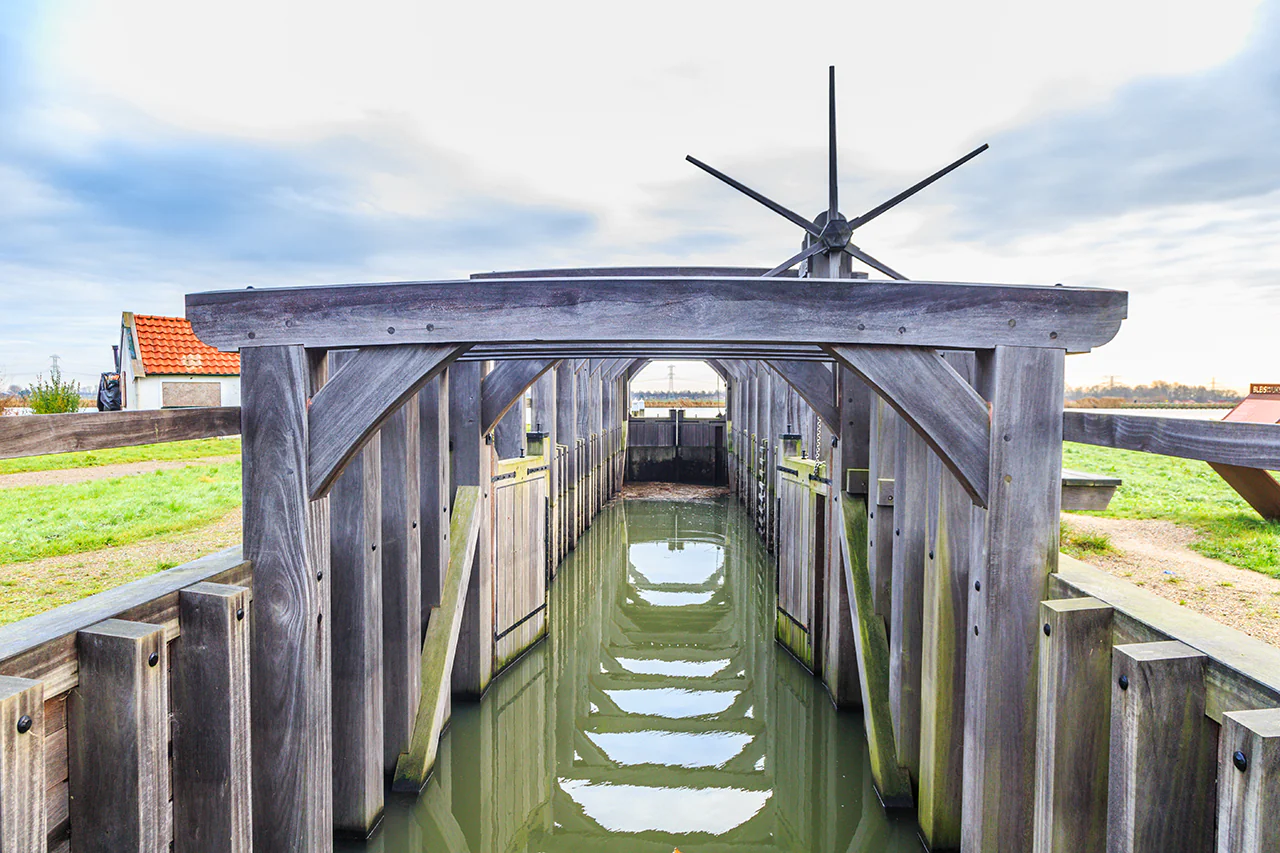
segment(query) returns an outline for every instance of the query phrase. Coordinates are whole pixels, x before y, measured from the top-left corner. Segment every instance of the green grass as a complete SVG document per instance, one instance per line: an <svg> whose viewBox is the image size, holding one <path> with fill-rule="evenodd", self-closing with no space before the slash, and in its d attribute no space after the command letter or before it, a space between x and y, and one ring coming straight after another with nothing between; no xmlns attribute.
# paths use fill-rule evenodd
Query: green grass
<svg viewBox="0 0 1280 853"><path fill-rule="evenodd" d="M1104 517L1168 520L1194 528L1200 536L1191 546L1195 551L1239 567L1251 569L1280 578L1280 522L1266 522L1205 463L1138 452L1064 443L1063 467L1085 472L1118 476L1124 481L1106 511L1087 513Z"/></svg>
<svg viewBox="0 0 1280 853"><path fill-rule="evenodd" d="M1069 556L1083 560L1091 556L1106 554L1115 552L1108 534L1074 530L1065 524L1061 524L1060 549Z"/></svg>
<svg viewBox="0 0 1280 853"><path fill-rule="evenodd" d="M93 451L68 453L0 460L0 475L36 471L84 468L114 464L171 460L187 460L218 456L239 455L241 450L240 438L235 437L204 439Z"/></svg>
<svg viewBox="0 0 1280 853"><path fill-rule="evenodd" d="M135 542L149 537L195 529L217 521L240 504L241 467L239 462L189 467L118 478L61 485L24 487L0 490L0 565L83 552Z"/></svg>

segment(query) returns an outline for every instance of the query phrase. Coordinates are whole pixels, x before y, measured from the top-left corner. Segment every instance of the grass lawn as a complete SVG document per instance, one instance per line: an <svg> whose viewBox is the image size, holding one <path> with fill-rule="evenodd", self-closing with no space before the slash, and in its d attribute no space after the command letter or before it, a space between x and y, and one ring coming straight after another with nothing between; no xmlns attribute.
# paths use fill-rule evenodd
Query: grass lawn
<svg viewBox="0 0 1280 853"><path fill-rule="evenodd" d="M1200 553L1240 567L1280 577L1280 523L1265 521L1205 463L1132 451L1064 443L1063 467L1085 472L1119 476L1123 481L1106 511L1086 513L1109 518L1164 519L1188 526L1199 532L1200 538L1191 546ZM1075 556L1109 546L1104 542L1074 542L1072 536L1064 539L1064 551Z"/></svg>
<svg viewBox="0 0 1280 853"><path fill-rule="evenodd" d="M204 439L92 451L68 453L0 460L0 475L36 471L84 468L115 464L150 461L183 460L220 456L239 455L241 451L240 437Z"/></svg>

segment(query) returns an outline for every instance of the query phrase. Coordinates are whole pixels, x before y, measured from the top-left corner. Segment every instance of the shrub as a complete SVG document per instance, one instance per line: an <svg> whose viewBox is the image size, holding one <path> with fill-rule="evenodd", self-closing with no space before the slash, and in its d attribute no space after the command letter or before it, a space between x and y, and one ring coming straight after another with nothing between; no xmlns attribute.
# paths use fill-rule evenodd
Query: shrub
<svg viewBox="0 0 1280 853"><path fill-rule="evenodd" d="M48 414L72 412L79 412L81 401L78 384L71 380L63 382L59 368L54 367L47 382L38 373L36 382L31 386L27 402L34 414Z"/></svg>

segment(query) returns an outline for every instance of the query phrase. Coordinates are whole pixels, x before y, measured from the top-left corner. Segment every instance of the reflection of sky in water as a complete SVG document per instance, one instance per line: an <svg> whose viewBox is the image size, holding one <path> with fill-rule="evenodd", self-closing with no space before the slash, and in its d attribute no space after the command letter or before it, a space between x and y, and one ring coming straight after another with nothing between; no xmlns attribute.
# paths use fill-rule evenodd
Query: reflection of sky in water
<svg viewBox="0 0 1280 853"><path fill-rule="evenodd" d="M666 543L643 542L630 544L628 551L631 565L653 584L681 583L690 584L704 583L719 571L723 562L723 547L709 543L686 542L681 549L671 550Z"/></svg>
<svg viewBox="0 0 1280 853"><path fill-rule="evenodd" d="M615 660L631 673L657 675L693 677L705 677L714 675L729 665L730 659L699 661L641 659L619 657Z"/></svg>
<svg viewBox="0 0 1280 853"><path fill-rule="evenodd" d="M731 706L740 691L722 691L688 690L673 688L655 688L651 689L624 689L604 690L605 694L625 713L653 715L669 718L683 718L721 713Z"/></svg>
<svg viewBox="0 0 1280 853"><path fill-rule="evenodd" d="M584 780L561 779L559 783L562 790L581 806L587 814L604 828L617 832L639 832L654 830L672 833L688 833L699 832L722 834L748 821L763 808L773 793L769 791L750 791L731 788L676 789L592 783Z"/></svg>
<svg viewBox="0 0 1280 853"><path fill-rule="evenodd" d="M740 753L752 739L751 735L733 732L705 732L701 733L641 731L637 732L586 732L587 737L605 752L610 760L620 765L637 765L650 764L694 768L719 768Z"/></svg>
<svg viewBox="0 0 1280 853"><path fill-rule="evenodd" d="M636 595L642 600L652 605L668 607L707 604L716 593L712 592L688 592L670 591L635 588Z"/></svg>

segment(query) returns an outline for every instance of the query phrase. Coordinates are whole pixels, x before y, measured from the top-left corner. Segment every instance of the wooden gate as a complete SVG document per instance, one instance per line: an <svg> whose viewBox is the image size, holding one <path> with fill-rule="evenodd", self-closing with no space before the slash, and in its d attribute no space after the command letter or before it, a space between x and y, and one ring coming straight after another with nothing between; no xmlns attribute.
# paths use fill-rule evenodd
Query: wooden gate
<svg viewBox="0 0 1280 853"><path fill-rule="evenodd" d="M494 674L515 659L543 635L546 624L546 521L550 458L545 454L493 461L492 527L494 586Z"/></svg>
<svg viewBox="0 0 1280 853"><path fill-rule="evenodd" d="M822 463L811 459L785 457L778 467L778 514L780 535L777 544L777 639L813 671L821 666L820 655L824 609L819 573L826 562L825 521L825 502L827 498L827 481L821 474Z"/></svg>

